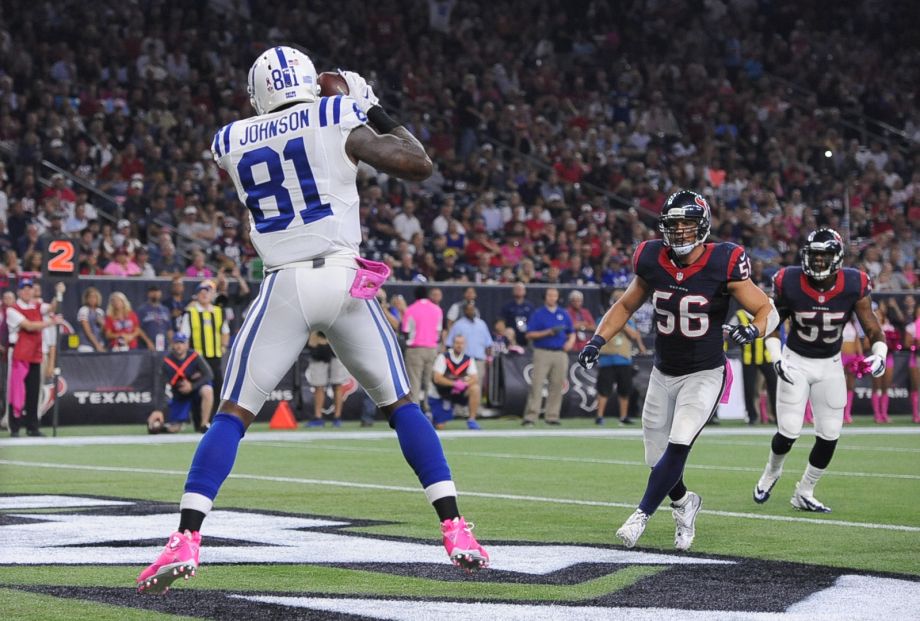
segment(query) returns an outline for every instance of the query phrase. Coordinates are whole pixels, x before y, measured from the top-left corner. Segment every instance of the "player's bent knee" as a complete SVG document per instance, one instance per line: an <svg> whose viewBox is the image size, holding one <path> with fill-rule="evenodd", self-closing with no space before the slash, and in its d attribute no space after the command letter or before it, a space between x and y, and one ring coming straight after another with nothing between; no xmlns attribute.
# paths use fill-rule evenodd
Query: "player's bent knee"
<svg viewBox="0 0 920 621"><path fill-rule="evenodd" d="M379 409L383 412L385 416L389 419L396 410L405 405L415 403L415 401L410 396L411 393L402 397L393 403L385 405L378 405Z"/></svg>
<svg viewBox="0 0 920 621"><path fill-rule="evenodd" d="M783 455L789 452L796 441L797 437L788 437L780 433L775 433L771 443L771 449L774 454Z"/></svg>
<svg viewBox="0 0 920 621"><path fill-rule="evenodd" d="M825 469L829 464L835 451L837 440L828 440L817 436L815 443L809 457L809 462L814 468Z"/></svg>
<svg viewBox="0 0 920 621"><path fill-rule="evenodd" d="M228 414L240 419L247 429L254 422L256 415L233 401L224 400L219 404L218 413Z"/></svg>

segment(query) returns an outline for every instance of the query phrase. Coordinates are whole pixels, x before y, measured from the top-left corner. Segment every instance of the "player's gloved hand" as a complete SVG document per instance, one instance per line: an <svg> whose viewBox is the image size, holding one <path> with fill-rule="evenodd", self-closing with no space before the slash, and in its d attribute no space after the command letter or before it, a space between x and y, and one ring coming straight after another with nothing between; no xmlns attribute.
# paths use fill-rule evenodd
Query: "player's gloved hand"
<svg viewBox="0 0 920 621"><path fill-rule="evenodd" d="M599 357L599 350L607 343L605 339L596 333L584 347L578 355L577 359L579 364L584 368L590 370L595 364Z"/></svg>
<svg viewBox="0 0 920 621"><path fill-rule="evenodd" d="M864 358L863 363L863 368L869 372L874 377L879 377L885 374L886 368L886 363L885 358L875 353Z"/></svg>
<svg viewBox="0 0 920 621"><path fill-rule="evenodd" d="M796 384L791 374L792 368L784 360L778 360L773 363L774 370L779 378L791 385Z"/></svg>
<svg viewBox="0 0 920 621"><path fill-rule="evenodd" d="M469 387L466 381L460 380L456 380L453 385L452 390L451 389L452 394L461 394Z"/></svg>
<svg viewBox="0 0 920 621"><path fill-rule="evenodd" d="M739 345L743 345L751 343L760 335L759 329L754 324L742 325L739 324L732 327L728 325L723 326L723 329L728 331L729 338L735 343Z"/></svg>
<svg viewBox="0 0 920 621"><path fill-rule="evenodd" d="M339 70L338 72L346 82L349 90L349 96L355 99L360 110L365 113L372 107L379 104L379 100L372 88L361 75L355 72Z"/></svg>

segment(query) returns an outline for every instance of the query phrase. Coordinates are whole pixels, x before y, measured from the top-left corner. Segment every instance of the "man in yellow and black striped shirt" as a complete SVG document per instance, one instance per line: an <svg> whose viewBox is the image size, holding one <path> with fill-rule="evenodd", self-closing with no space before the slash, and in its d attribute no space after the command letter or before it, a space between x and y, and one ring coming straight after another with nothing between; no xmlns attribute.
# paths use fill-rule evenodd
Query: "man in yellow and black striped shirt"
<svg viewBox="0 0 920 621"><path fill-rule="evenodd" d="M777 379L769 354L766 350L763 337L758 337L751 343L742 346L743 383L745 404L747 411L749 425L756 424L758 420L759 390L757 373L761 373L766 383L768 397L769 411L774 417ZM728 325L748 325L753 317L743 309L738 309Z"/></svg>
<svg viewBox="0 0 920 621"><path fill-rule="evenodd" d="M180 321L179 331L188 335L192 348L207 362L213 373L214 394L219 397L223 379L221 365L223 354L229 343L230 327L222 308L213 304L215 289L214 282L205 279L196 289L194 299L188 304ZM213 412L202 413L201 421L195 421L197 427L202 431L206 431ZM220 398L214 398L214 404L219 403Z"/></svg>

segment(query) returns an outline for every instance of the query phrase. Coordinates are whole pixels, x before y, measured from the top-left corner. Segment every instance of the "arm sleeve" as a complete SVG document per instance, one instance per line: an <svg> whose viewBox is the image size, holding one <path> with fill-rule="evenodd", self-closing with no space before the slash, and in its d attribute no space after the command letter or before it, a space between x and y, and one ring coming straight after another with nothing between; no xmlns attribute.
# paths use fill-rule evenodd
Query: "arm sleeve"
<svg viewBox="0 0 920 621"><path fill-rule="evenodd" d="M197 391L205 384L213 380L214 375L209 365L199 356L195 362L198 368L201 373L201 377L193 383L193 391Z"/></svg>
<svg viewBox="0 0 920 621"><path fill-rule="evenodd" d="M11 332L18 330L20 325L26 318L16 309L11 307L7 309L6 319L8 327Z"/></svg>

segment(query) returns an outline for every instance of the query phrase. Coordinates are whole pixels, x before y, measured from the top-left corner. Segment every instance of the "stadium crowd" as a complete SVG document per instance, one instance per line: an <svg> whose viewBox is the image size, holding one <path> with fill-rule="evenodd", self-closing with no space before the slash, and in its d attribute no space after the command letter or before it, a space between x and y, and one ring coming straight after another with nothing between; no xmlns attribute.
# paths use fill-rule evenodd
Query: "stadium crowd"
<svg viewBox="0 0 920 621"><path fill-rule="evenodd" d="M210 143L217 128L251 112L241 77L254 52L274 41L302 41L321 70L339 66L359 69L377 83L384 102L426 145L437 167L434 176L420 184L401 182L364 170L359 183L368 253L393 263L396 280L621 284L630 269L627 258L637 242L655 234L653 215L673 187L697 187L712 200L715 236L747 245L763 282L781 264L792 262L802 235L822 223L850 232L851 258L870 272L879 291L914 288L917 282L920 175L916 148L920 119L911 98L918 71L910 29L885 6L809 7L793 2L710 1L683 5L632 1L543 3L433 0L425 4L347 2L302 10L290 1L256 9L245 2L127 2L23 4L0 17L0 51L8 61L0 71L0 198L0 281L40 266L40 252L51 237L64 234L78 239L83 274L211 277L222 266L258 278L245 215L233 187L211 160ZM855 112L879 117L914 138L912 150L897 141L871 140L841 124L842 114ZM81 181L73 184L64 174L48 175L44 159ZM804 93L786 88L784 80L813 89ZM85 191L84 182L114 199Z"/></svg>

